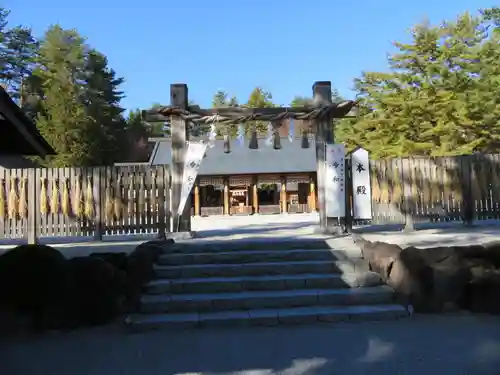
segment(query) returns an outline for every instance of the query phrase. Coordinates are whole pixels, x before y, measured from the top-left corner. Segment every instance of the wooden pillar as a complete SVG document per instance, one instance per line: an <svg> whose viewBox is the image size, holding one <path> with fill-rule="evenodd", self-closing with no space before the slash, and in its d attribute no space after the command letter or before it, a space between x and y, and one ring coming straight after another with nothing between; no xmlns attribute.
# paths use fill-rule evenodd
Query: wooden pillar
<svg viewBox="0 0 500 375"><path fill-rule="evenodd" d="M281 184L281 190L280 199L282 211L282 213L287 213L287 197L286 182L286 178L283 178Z"/></svg>
<svg viewBox="0 0 500 375"><path fill-rule="evenodd" d="M228 179L224 179L223 199L224 203L224 215L230 215L229 200L229 184Z"/></svg>
<svg viewBox="0 0 500 375"><path fill-rule="evenodd" d="M27 238L28 244L37 244L38 226L38 221L39 213L36 209L36 202L39 198L37 192L41 191L37 187L37 183L40 179L37 174L38 169L30 168L28 170L27 193L27 197L22 197L22 199L27 199L28 204L27 211L28 209L27 228Z"/></svg>
<svg viewBox="0 0 500 375"><path fill-rule="evenodd" d="M316 210L316 194L315 189L316 191L314 180L311 179L309 188L310 186L309 193L309 207L311 212L317 211Z"/></svg>
<svg viewBox="0 0 500 375"><path fill-rule="evenodd" d="M172 161L172 211L175 213L173 221L173 232L182 232L191 231L191 204L189 196L182 213L177 212L180 203L183 179L184 160L187 147L187 142L189 139L188 127L185 120L178 116L171 116ZM180 108L187 109L188 103L188 89L186 84L172 84L170 88L171 105Z"/></svg>
<svg viewBox="0 0 500 375"><path fill-rule="evenodd" d="M317 185L318 202L320 217L320 227L323 231L327 229L326 203L325 194L325 176L326 172L325 165L325 144L334 144L334 138L332 122L332 118L328 116L314 120L316 151L317 173ZM331 99L332 93L331 82L327 81L315 82L313 86L313 104L318 107L331 104L333 99Z"/></svg>
<svg viewBox="0 0 500 375"><path fill-rule="evenodd" d="M199 216L200 214L200 190L199 183L200 182L196 181L194 187L194 216Z"/></svg>
<svg viewBox="0 0 500 375"><path fill-rule="evenodd" d="M253 191L252 201L254 214L257 214L259 211L258 192L258 187L256 182L252 183L252 193Z"/></svg>

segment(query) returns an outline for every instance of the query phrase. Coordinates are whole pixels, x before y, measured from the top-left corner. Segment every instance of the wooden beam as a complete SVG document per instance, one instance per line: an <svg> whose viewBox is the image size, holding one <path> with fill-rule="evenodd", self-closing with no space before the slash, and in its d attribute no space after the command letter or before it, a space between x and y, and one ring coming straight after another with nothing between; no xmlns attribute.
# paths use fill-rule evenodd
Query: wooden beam
<svg viewBox="0 0 500 375"><path fill-rule="evenodd" d="M229 198L229 182L227 178L224 178L223 200L224 206L224 215L230 215Z"/></svg>
<svg viewBox="0 0 500 375"><path fill-rule="evenodd" d="M282 178L281 186L280 199L282 209L282 213L287 213L287 208L288 210L287 203L288 203L287 196L286 182L286 178Z"/></svg>
<svg viewBox="0 0 500 375"><path fill-rule="evenodd" d="M320 217L320 229L326 229L327 225L325 190L325 145L328 143L333 143L333 131L331 118L322 118L314 121L316 153L317 175L317 184L318 202ZM313 103L318 107L330 104L332 92L331 82L325 81L322 82L315 82L312 88L313 94Z"/></svg>
<svg viewBox="0 0 500 375"><path fill-rule="evenodd" d="M252 199L253 209L254 214L258 214L259 210L258 191L258 187L256 183L252 183L252 189L253 195Z"/></svg>
<svg viewBox="0 0 500 375"><path fill-rule="evenodd" d="M172 209L174 213L173 226L173 232L187 232L191 231L191 200L189 196L183 211L177 213L180 203L183 179L184 161L189 136L186 121L178 116L172 116L171 124L172 154ZM187 108L188 98L188 87L184 84L172 84L170 88L171 105L182 108Z"/></svg>
<svg viewBox="0 0 500 375"><path fill-rule="evenodd" d="M39 213L37 209L37 201L39 198L37 192L36 185L40 178L36 175L39 173L39 169L31 168L28 171L28 188L27 195L28 208L27 229L27 238L28 244L37 244L38 227L38 223Z"/></svg>
<svg viewBox="0 0 500 375"><path fill-rule="evenodd" d="M309 200L309 207L311 212L317 211L316 210L315 184L313 180L311 179L310 185Z"/></svg>
<svg viewBox="0 0 500 375"><path fill-rule="evenodd" d="M199 216L200 214L200 195L199 182L197 181L194 186L194 216Z"/></svg>
<svg viewBox="0 0 500 375"><path fill-rule="evenodd" d="M170 120L170 114L177 112L184 114L184 115L195 114L203 116L212 116L218 114L222 117L235 118L244 116L259 115L269 116L283 114L283 115L296 113L308 113L318 108L316 107L307 106L305 107L283 107L261 108L238 107L216 108L201 108L198 106L190 106L183 110L180 108L172 108L172 106L166 106L141 111L144 121L153 122L165 122ZM344 101L336 104L331 110L331 114L332 118L342 118L346 116L357 103L354 101ZM331 105L331 102L323 105ZM278 121L276 127L280 126Z"/></svg>

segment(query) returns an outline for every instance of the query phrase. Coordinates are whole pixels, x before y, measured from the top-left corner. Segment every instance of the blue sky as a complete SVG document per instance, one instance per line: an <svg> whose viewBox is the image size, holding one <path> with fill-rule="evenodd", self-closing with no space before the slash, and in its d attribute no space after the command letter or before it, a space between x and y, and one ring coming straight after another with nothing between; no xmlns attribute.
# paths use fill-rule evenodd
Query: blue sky
<svg viewBox="0 0 500 375"><path fill-rule="evenodd" d="M436 23L444 19L452 19L459 13L492 6L495 1L473 0L422 0L418 1L372 0L349 1L317 0L311 1L255 0L248 2L223 0L213 1L195 1L148 0L141 2L126 0L88 0L80 2L64 0L2 0L3 6L12 11L10 19L12 25L20 23L32 27L36 35L41 35L50 24L58 23L65 28L76 28L96 48L108 56L111 67L127 80L123 87L126 95L123 104L127 109L146 108L156 102L168 104L170 83L188 83L190 99L204 106L210 106L212 95L219 89L224 89L244 103L253 87L260 86L271 92L276 103L288 104L295 95L310 96L313 81L328 80L347 98L352 97L352 81L363 71L386 70L386 56L391 50L391 41L407 41L409 27L426 18Z"/></svg>

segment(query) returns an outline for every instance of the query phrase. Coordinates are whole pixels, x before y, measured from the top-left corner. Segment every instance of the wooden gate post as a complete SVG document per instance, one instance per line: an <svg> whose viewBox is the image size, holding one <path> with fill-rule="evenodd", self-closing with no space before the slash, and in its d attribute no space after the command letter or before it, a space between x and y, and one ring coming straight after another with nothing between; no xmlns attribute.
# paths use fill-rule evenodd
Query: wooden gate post
<svg viewBox="0 0 500 375"><path fill-rule="evenodd" d="M32 168L28 169L27 194L27 201L28 203L27 208L28 212L27 223L27 238L28 244L37 244L38 224L38 217L39 213L37 209L37 200L38 200L36 188L38 179L38 169ZM26 197L21 197L24 199Z"/></svg>
<svg viewBox="0 0 500 375"><path fill-rule="evenodd" d="M155 184L156 188L158 213L158 235L157 235L159 239L165 239L166 235L169 231L170 219L167 225L166 219L166 215L165 210L169 209L166 205L165 193L169 191L168 185L170 185L166 181L167 176L165 172L166 166L160 166L156 171L156 179Z"/></svg>
<svg viewBox="0 0 500 375"><path fill-rule="evenodd" d="M179 116L171 116L172 159L172 209L174 216L172 232L191 232L191 200L189 196L182 213L177 212L178 208L180 204L183 178L184 162L185 154L187 150L187 143L189 136L187 122ZM186 110L188 106L188 88L186 84L172 84L170 89L171 103L172 106L179 107Z"/></svg>
<svg viewBox="0 0 500 375"><path fill-rule="evenodd" d="M104 169L101 173L101 168L97 167L91 169L92 177L92 183L95 206L94 223L94 241L102 241L103 237L104 227L104 222L103 195L102 193L105 188L102 183L105 182Z"/></svg>
<svg viewBox="0 0 500 375"><path fill-rule="evenodd" d="M325 184L326 186L325 149L326 144L334 144L334 136L332 120L331 116L314 119L315 141L316 147L317 181L318 206L320 217L320 231L334 230L336 232L341 230L339 223L337 218L327 218L326 209ZM332 104L332 91L331 82L327 81L314 82L313 89L313 104L318 107Z"/></svg>

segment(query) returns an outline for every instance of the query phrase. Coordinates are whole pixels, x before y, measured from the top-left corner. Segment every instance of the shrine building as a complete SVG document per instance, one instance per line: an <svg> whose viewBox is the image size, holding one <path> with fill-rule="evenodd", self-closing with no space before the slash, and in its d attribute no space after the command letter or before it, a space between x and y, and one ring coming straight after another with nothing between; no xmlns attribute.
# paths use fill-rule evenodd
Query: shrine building
<svg viewBox="0 0 500 375"><path fill-rule="evenodd" d="M279 142L268 145L263 137L257 140L258 148L250 148L250 139L245 139L243 144L236 140L216 139L213 147L208 147L205 157L202 161L197 179L191 194L191 211L194 216L300 213L315 212L317 207L316 182L316 154L314 138L310 135L303 135L290 141L288 137L280 136ZM168 138L149 138L155 145L149 161L151 165L172 164L172 141ZM202 141L191 137L190 142Z"/></svg>

